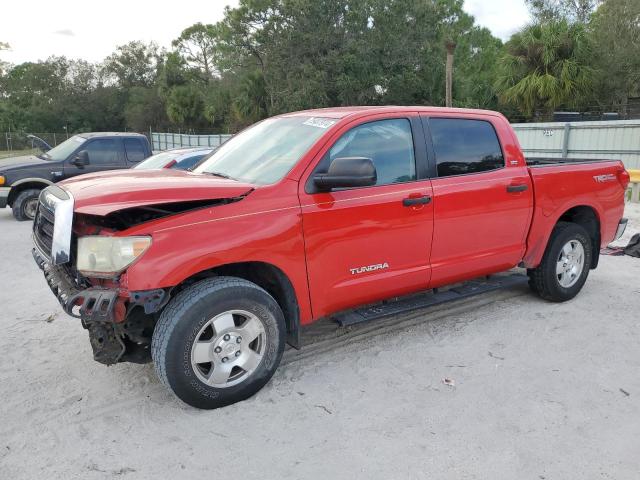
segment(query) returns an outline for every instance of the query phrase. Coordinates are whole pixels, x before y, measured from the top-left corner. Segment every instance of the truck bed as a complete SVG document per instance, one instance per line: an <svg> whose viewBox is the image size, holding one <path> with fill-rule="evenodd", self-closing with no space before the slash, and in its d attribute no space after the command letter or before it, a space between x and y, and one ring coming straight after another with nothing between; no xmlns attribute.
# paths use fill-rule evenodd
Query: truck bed
<svg viewBox="0 0 640 480"><path fill-rule="evenodd" d="M591 163L606 162L617 161L610 159L578 158L569 158L547 157L535 157L533 158L525 158L527 165L531 167L565 164L580 164Z"/></svg>
<svg viewBox="0 0 640 480"><path fill-rule="evenodd" d="M535 158L526 160L533 184L534 196L534 209L532 222L527 241L527 251L524 261L525 266L535 266L540 262L548 239L556 223L571 209L589 210L594 212L600 235L600 245L594 245L595 248L605 246L613 240L624 209L624 190L621 186L619 175L625 170L621 161L613 160L587 159Z"/></svg>

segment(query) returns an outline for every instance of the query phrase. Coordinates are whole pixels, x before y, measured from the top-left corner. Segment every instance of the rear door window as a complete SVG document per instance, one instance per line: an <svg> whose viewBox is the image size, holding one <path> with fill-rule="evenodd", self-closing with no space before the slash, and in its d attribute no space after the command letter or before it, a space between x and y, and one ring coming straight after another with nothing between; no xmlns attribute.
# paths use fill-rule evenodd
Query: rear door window
<svg viewBox="0 0 640 480"><path fill-rule="evenodd" d="M119 152L118 145L115 139L97 139L88 141L86 145L86 149L88 153L90 164L95 166L106 165L116 165L120 164L119 157Z"/></svg>
<svg viewBox="0 0 640 480"><path fill-rule="evenodd" d="M129 138L124 140L124 144L127 158L127 161L137 163L146 158L146 150L142 141L142 140L134 138Z"/></svg>
<svg viewBox="0 0 640 480"><path fill-rule="evenodd" d="M429 124L436 160L438 177L443 177L484 172L504 167L504 158L496 132L490 122L481 120L440 118L429 118Z"/></svg>

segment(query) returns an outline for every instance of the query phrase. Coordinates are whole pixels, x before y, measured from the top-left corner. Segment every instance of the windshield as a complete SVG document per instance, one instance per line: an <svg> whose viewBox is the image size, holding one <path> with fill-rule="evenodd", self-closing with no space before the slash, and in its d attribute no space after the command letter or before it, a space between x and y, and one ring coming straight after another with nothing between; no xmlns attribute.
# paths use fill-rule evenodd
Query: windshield
<svg viewBox="0 0 640 480"><path fill-rule="evenodd" d="M180 154L176 152L172 152L163 152L152 156L141 162L134 167L134 169L162 169L172 160L176 159Z"/></svg>
<svg viewBox="0 0 640 480"><path fill-rule="evenodd" d="M86 139L80 136L73 136L65 141L42 155L42 157L48 160L55 161L63 161L67 159L76 149L86 141Z"/></svg>
<svg viewBox="0 0 640 480"><path fill-rule="evenodd" d="M294 116L267 119L247 129L230 139L195 168L195 173L210 173L254 184L272 184L283 178L321 135L337 121L327 118Z"/></svg>

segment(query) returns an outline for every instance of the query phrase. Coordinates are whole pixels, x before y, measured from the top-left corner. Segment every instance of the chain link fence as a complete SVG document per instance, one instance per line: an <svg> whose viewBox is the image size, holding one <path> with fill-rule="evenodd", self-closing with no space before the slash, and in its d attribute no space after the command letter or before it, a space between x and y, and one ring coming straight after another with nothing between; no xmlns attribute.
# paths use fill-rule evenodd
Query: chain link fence
<svg viewBox="0 0 640 480"><path fill-rule="evenodd" d="M231 134L197 135L175 133L165 132L150 132L151 142L153 152L185 147L217 147L233 136Z"/></svg>
<svg viewBox="0 0 640 480"><path fill-rule="evenodd" d="M54 147L69 138L70 135L65 132L55 133L39 133L11 132L0 133L0 158L11 156L29 155L41 151L39 138L51 147Z"/></svg>

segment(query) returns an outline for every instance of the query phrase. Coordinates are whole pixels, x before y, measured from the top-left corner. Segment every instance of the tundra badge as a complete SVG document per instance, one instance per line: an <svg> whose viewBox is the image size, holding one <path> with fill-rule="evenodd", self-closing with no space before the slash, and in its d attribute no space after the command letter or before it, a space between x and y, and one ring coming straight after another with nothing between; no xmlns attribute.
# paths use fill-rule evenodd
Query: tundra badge
<svg viewBox="0 0 640 480"><path fill-rule="evenodd" d="M383 263L354 268L351 268L350 271L352 275L361 274L366 272L370 272L378 270L388 269L390 265L386 262Z"/></svg>

